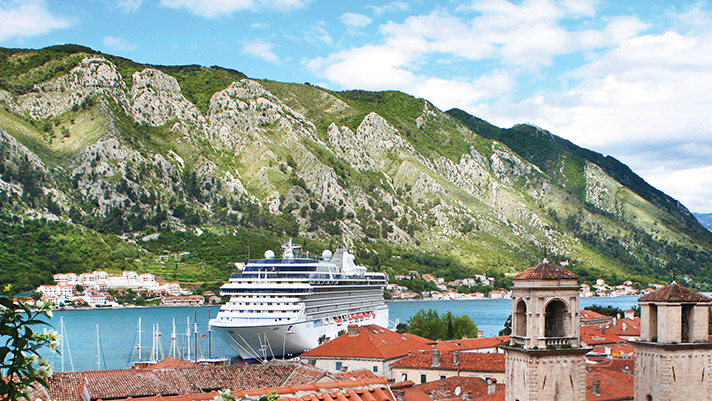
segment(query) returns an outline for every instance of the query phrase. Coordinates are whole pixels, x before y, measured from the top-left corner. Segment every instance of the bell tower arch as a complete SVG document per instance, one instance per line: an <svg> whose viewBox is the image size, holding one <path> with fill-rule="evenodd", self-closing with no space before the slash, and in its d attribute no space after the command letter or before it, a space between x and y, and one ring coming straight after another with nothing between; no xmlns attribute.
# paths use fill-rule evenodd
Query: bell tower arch
<svg viewBox="0 0 712 401"><path fill-rule="evenodd" d="M510 345L505 347L505 369L507 377L506 401L563 400L585 400L585 354L590 350L581 348L579 328L579 288L577 275L559 266L545 260L541 263L515 276L512 289L512 331Z"/></svg>

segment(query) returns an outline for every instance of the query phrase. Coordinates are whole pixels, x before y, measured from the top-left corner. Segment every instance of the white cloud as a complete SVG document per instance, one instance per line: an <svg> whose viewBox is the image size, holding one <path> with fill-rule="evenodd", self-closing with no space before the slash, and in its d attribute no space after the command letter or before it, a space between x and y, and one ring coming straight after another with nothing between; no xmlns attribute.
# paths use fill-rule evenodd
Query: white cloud
<svg viewBox="0 0 712 401"><path fill-rule="evenodd" d="M370 24L373 20L369 17L362 14L353 13L345 13L341 15L340 19L343 24L353 27L364 27Z"/></svg>
<svg viewBox="0 0 712 401"><path fill-rule="evenodd" d="M137 49L136 44L128 42L124 39L120 37L106 36L108 37L104 37L102 42L104 46L105 46L111 50L118 51L132 51Z"/></svg>
<svg viewBox="0 0 712 401"><path fill-rule="evenodd" d="M140 7L141 6L142 0L118 0L117 3L118 7L124 11L125 12L129 13L137 11Z"/></svg>
<svg viewBox="0 0 712 401"><path fill-rule="evenodd" d="M409 3L402 1L394 1L396 2L389 3L382 6L366 6L372 10L376 16L380 16L386 13L401 11L405 11L409 9Z"/></svg>
<svg viewBox="0 0 712 401"><path fill-rule="evenodd" d="M242 54L258 58L273 64L280 64L281 62L280 58L272 51L274 44L264 39L256 39L249 42L244 45L241 51Z"/></svg>
<svg viewBox="0 0 712 401"><path fill-rule="evenodd" d="M62 29L70 27L74 24L73 20L67 17L63 17L52 14L47 8L46 2L42 0L29 0L25 1L15 0L0 2L0 41L15 37L30 37L43 35L57 29Z"/></svg>
<svg viewBox="0 0 712 401"><path fill-rule="evenodd" d="M251 23L251 27L255 29L265 29L269 28L269 24L266 23L256 22L252 24Z"/></svg>
<svg viewBox="0 0 712 401"><path fill-rule="evenodd" d="M288 11L304 7L307 0L161 0L160 5L166 7L177 9L185 9L195 15L207 18L215 18L229 16L238 11L260 11L269 10Z"/></svg>
<svg viewBox="0 0 712 401"><path fill-rule="evenodd" d="M712 213L712 176L712 166L707 166L703 167L675 170L670 170L664 167L648 171L641 172L648 180L650 184L668 194L672 194L690 210L694 212L707 213Z"/></svg>

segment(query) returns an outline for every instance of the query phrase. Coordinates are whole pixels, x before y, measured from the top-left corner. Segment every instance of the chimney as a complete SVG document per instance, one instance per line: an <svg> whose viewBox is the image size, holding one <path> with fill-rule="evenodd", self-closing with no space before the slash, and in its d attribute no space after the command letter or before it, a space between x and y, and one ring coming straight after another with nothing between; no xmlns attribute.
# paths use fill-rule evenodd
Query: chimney
<svg viewBox="0 0 712 401"><path fill-rule="evenodd" d="M625 366L621 373L630 375L631 373L631 371L629 367L627 366Z"/></svg>
<svg viewBox="0 0 712 401"><path fill-rule="evenodd" d="M458 350L454 350L453 353L453 363L455 366L459 365L459 355L460 351Z"/></svg>
<svg viewBox="0 0 712 401"><path fill-rule="evenodd" d="M395 390L395 394L397 401L405 401L405 391L403 390Z"/></svg>
<svg viewBox="0 0 712 401"><path fill-rule="evenodd" d="M593 380L592 383L592 390L594 395L599 396L601 395L601 384L600 380Z"/></svg>
<svg viewBox="0 0 712 401"><path fill-rule="evenodd" d="M437 349L433 349L432 354L432 366L435 367L439 366L440 364L440 350L436 348Z"/></svg>
<svg viewBox="0 0 712 401"><path fill-rule="evenodd" d="M352 324L347 326L347 333L349 337L353 337L358 336L358 326L354 324Z"/></svg>
<svg viewBox="0 0 712 401"><path fill-rule="evenodd" d="M496 386L497 380L494 378L486 378L487 388L487 394L491 394L495 392L496 390Z"/></svg>
<svg viewBox="0 0 712 401"><path fill-rule="evenodd" d="M624 332L626 331L628 327L627 323L623 322L622 323L622 331Z"/></svg>
<svg viewBox="0 0 712 401"><path fill-rule="evenodd" d="M477 330L477 338L483 338L484 336L484 331L482 330Z"/></svg>
<svg viewBox="0 0 712 401"><path fill-rule="evenodd" d="M634 311L633 309L629 309L624 312L624 316L625 318L633 320L634 318Z"/></svg>
<svg viewBox="0 0 712 401"><path fill-rule="evenodd" d="M444 385L443 381L438 381L438 392L442 395L444 395L445 391L445 383Z"/></svg>

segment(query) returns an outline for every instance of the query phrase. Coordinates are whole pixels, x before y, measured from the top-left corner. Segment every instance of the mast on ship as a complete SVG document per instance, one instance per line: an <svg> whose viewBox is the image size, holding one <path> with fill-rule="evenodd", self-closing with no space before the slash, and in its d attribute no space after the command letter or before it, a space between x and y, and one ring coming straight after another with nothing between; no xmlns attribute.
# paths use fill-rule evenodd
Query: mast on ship
<svg viewBox="0 0 712 401"><path fill-rule="evenodd" d="M293 241L291 237L288 243L281 246L283 250L283 259L294 259L294 250L299 249L303 248L302 247L301 245L293 245Z"/></svg>

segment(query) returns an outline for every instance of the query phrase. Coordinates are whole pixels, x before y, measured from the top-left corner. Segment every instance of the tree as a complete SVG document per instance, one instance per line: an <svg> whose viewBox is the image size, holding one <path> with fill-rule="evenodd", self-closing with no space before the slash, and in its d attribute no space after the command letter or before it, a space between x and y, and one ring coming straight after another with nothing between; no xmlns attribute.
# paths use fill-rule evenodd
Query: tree
<svg viewBox="0 0 712 401"><path fill-rule="evenodd" d="M318 344L321 345L329 341L331 339L328 337L324 334L323 334L319 337L318 342Z"/></svg>
<svg viewBox="0 0 712 401"><path fill-rule="evenodd" d="M510 335L512 331L512 326L511 328L512 322L512 315L510 314L504 324L504 327L499 333L500 336L506 336Z"/></svg>
<svg viewBox="0 0 712 401"><path fill-rule="evenodd" d="M427 311L421 309L408 320L408 332L416 335L434 340L439 339L443 339L446 333L446 328L443 321L436 310L430 309Z"/></svg>
<svg viewBox="0 0 712 401"><path fill-rule="evenodd" d="M473 338L477 338L477 327L468 315L455 316L449 311L441 316L435 310L431 309L427 311L421 309L408 320L407 332L423 337L434 340L438 339L449 340L466 337Z"/></svg>
<svg viewBox="0 0 712 401"><path fill-rule="evenodd" d="M49 387L45 379L52 374L52 369L46 360L40 357L39 350L47 345L54 352L59 344L56 332L44 329L41 334L32 329L34 325L47 325L43 318L52 316L49 303L40 303L38 307L22 302L18 302L5 295L0 295L0 304L3 309L0 321L0 336L5 342L4 346L0 347L0 359L2 363L0 370L3 374L3 380L0 380L0 400L16 400L20 398L30 400L29 392L33 384L37 383L43 386ZM6 286L5 292L9 291L10 286Z"/></svg>

